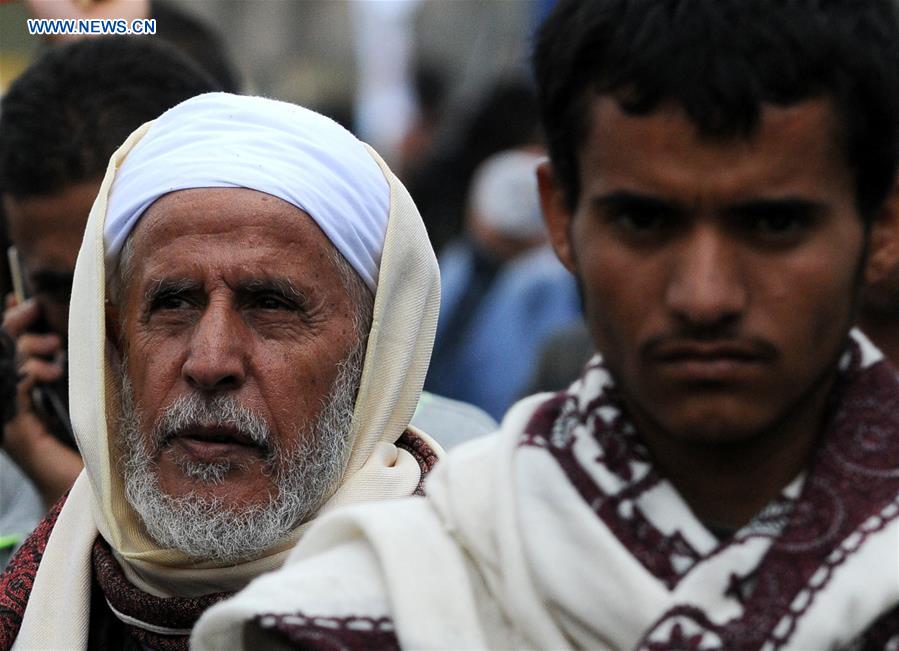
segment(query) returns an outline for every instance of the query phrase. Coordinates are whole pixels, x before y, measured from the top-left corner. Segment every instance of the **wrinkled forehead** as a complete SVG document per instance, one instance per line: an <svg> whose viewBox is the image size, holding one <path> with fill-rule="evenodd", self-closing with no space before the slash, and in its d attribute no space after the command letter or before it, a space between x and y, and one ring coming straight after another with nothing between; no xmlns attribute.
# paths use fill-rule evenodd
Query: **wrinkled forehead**
<svg viewBox="0 0 899 651"><path fill-rule="evenodd" d="M194 97L162 115L128 154L117 171L110 194L104 230L107 275L117 268L118 256L132 231L151 205L164 196L182 190L205 188L240 188L252 190L283 200L310 217L374 293L376 289L390 207L390 186L381 169L361 141L330 119L298 106L266 99L214 93Z"/></svg>
<svg viewBox="0 0 899 651"><path fill-rule="evenodd" d="M136 226L123 253L123 263L127 255L127 284L144 296L159 285L211 291L215 288L245 293L266 289L285 295L315 296L331 302L340 301L348 294L347 278L356 274L345 262L334 264L339 255L332 243L311 218L296 207L270 195L243 188L202 188L176 191L163 196L151 205Z"/></svg>
<svg viewBox="0 0 899 651"><path fill-rule="evenodd" d="M143 242L150 246L163 246L177 238L194 238L198 240L232 239L238 242L253 243L264 235L277 235L287 247L294 245L313 232L333 250L333 245L315 221L303 210L277 197L257 190L242 187L216 188L183 189L162 195L149 206L135 225L129 237L136 242Z"/></svg>

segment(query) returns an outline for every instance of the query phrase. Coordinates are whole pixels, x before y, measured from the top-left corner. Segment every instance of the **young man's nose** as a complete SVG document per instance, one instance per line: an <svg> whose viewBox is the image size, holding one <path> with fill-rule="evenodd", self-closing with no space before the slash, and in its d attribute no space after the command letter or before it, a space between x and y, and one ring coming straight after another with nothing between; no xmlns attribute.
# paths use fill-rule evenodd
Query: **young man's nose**
<svg viewBox="0 0 899 651"><path fill-rule="evenodd" d="M690 325L707 328L732 322L742 314L747 305L748 293L738 254L738 245L712 225L700 225L680 246L673 262L666 290L666 305L676 318Z"/></svg>

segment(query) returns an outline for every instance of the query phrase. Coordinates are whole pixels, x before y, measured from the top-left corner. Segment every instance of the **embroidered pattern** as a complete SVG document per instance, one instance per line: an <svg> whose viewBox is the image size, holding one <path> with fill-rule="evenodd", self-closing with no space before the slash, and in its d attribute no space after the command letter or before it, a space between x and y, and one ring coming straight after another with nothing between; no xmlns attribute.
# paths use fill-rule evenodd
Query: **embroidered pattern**
<svg viewBox="0 0 899 651"><path fill-rule="evenodd" d="M421 496L424 495L424 481L427 475L433 468L439 460L433 449L428 444L425 440L407 429L396 442L396 446L407 451L415 458L419 465L421 470L421 478L413 494Z"/></svg>
<svg viewBox="0 0 899 651"><path fill-rule="evenodd" d="M663 530L641 506L640 498L664 481L649 464L648 455L627 419L608 373L597 359L588 365L581 380L540 406L526 427L520 445L540 448L553 457L581 496L603 523L647 570L672 591L695 567L735 545L759 538L771 541L757 567L747 574L724 577L721 594L742 606L740 615L720 626L710 621L702 610L686 603L668 610L646 633L638 649L684 649L781 648L789 642L798 622L841 564L859 550L867 538L899 517L899 391L893 369L879 361L864 367L860 347L854 340L833 396L834 409L799 495L775 500L735 536L709 550L699 551L679 530ZM880 627L894 626L890 634L898 632L899 613ZM886 633L877 639L891 640Z"/></svg>
<svg viewBox="0 0 899 651"><path fill-rule="evenodd" d="M253 621L259 627L288 642L295 647L310 651L314 649L318 651L348 651L362 649L373 651L392 651L400 649L392 620L386 617L377 618L365 617L310 617L300 614L277 615L268 614L255 617Z"/></svg>

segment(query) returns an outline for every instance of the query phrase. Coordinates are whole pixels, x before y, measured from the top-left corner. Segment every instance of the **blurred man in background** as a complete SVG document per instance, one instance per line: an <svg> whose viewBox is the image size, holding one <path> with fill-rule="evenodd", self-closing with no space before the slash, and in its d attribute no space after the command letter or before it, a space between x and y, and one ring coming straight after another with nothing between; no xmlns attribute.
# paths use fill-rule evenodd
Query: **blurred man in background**
<svg viewBox="0 0 899 651"><path fill-rule="evenodd" d="M474 98L459 107L445 107L440 111L441 119L439 126L435 127L428 151L417 160L411 161L404 171L407 184L422 212L434 248L440 256L444 247L464 231L471 184L476 169L489 157L505 150L537 146L540 140L535 93L531 81L512 76L496 79Z"/></svg>
<svg viewBox="0 0 899 651"><path fill-rule="evenodd" d="M580 317L575 282L550 251L540 209L535 170L545 154L537 148L507 150L490 156L475 170L469 192L465 234L448 245L440 255L442 293L441 316L426 386L428 390L479 406L497 419L520 395L536 361L537 351L548 334Z"/></svg>
<svg viewBox="0 0 899 651"><path fill-rule="evenodd" d="M16 247L25 292L30 296L9 299L4 317L4 329L16 339L21 376L15 417L6 424L2 447L34 483L47 506L53 504L72 484L82 466L69 425L66 356L69 301L74 267L87 218L112 153L133 129L189 97L218 89L216 83L192 62L170 46L140 37L103 37L52 48L12 84L0 105L0 190L11 243Z"/></svg>
<svg viewBox="0 0 899 651"><path fill-rule="evenodd" d="M867 263L879 257L890 238L873 239L899 166L899 18L894 0L560 0L540 30L534 60L551 163L539 168L542 204L554 250L581 286L587 325L598 352L577 382L560 394L525 399L508 411L497 434L457 449L431 474L426 498L337 511L309 533L283 568L207 614L194 631L198 649L215 649L234 639L272 639L306 647L611 649L885 649L899 643L899 383L895 369L854 325Z"/></svg>

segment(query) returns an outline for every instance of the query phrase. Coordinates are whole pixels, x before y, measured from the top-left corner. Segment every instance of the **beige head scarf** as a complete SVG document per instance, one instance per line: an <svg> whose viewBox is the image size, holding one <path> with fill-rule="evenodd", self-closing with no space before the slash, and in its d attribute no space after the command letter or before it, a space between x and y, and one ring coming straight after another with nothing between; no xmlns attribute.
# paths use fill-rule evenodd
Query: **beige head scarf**
<svg viewBox="0 0 899 651"><path fill-rule="evenodd" d="M112 157L89 219L76 267L70 312L70 399L72 420L85 465L58 519L37 574L16 645L20 648L85 648L87 638L91 575L91 546L98 532L110 545L130 580L142 589L160 596L193 596L216 591L239 589L255 576L279 566L307 526L301 524L284 543L256 560L226 568L196 561L175 550L159 548L144 532L138 517L125 499L123 480L116 468L114 438L118 412L115 377L105 334L106 260L108 252L103 237L110 195L118 173L129 154L145 139L153 139L155 122L137 129ZM407 191L373 150L359 143L380 168L389 186L389 212L377 276L373 319L354 415L354 445L342 484L320 512L348 503L411 495L420 480L420 467L411 454L394 446L413 414L428 365L439 305L439 281L436 261L420 217ZM306 120L298 122L295 129L332 128L332 121L307 111ZM269 100L223 96L239 107L263 107L283 104ZM242 124L237 120L221 129L240 131Z"/></svg>

